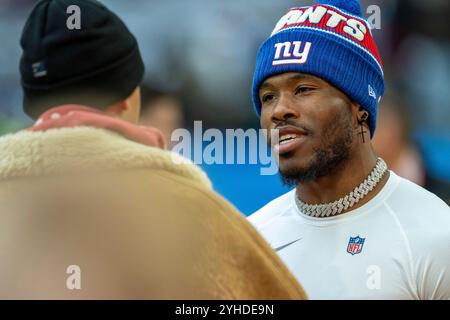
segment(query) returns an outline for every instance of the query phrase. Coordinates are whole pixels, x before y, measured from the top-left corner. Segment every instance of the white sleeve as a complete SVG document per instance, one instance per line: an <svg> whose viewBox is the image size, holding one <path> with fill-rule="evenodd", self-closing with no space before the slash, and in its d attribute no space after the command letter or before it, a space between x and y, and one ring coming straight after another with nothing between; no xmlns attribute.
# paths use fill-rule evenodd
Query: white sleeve
<svg viewBox="0 0 450 320"><path fill-rule="evenodd" d="M415 242L416 250L413 249L413 262L416 275L417 291L420 299L441 299L450 300L450 226L448 232L433 233L432 237L422 236L423 241Z"/></svg>
<svg viewBox="0 0 450 320"><path fill-rule="evenodd" d="M405 235L409 254L409 266L406 270L411 273L409 276L412 281L413 289L419 299L450 299L450 207L443 201L435 195L416 185L406 180L402 180L400 196L390 203L392 210L397 210L400 214L396 215L399 220L399 224Z"/></svg>

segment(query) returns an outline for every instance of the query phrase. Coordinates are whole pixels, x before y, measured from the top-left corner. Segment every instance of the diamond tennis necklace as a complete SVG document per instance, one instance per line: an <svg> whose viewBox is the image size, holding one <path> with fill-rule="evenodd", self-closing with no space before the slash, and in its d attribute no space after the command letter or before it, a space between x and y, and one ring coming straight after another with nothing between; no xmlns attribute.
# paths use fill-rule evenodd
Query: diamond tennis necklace
<svg viewBox="0 0 450 320"><path fill-rule="evenodd" d="M368 194L371 190L372 191L382 178L388 169L386 164L382 158L378 158L375 166L367 178L358 186L352 191L344 197L332 202L324 204L315 204L313 205L302 202L299 198L297 192L295 198L297 206L302 213L308 216L315 217L327 217L336 215L347 209L352 207Z"/></svg>

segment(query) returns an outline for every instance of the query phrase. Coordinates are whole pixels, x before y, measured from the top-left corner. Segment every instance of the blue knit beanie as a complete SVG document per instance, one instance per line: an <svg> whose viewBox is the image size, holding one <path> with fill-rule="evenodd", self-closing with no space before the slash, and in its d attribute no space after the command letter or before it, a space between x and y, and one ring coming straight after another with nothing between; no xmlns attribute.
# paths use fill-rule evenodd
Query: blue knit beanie
<svg viewBox="0 0 450 320"><path fill-rule="evenodd" d="M327 81L346 94L349 98L358 103L369 113L369 125L372 139L376 125L377 106L384 92L384 78L381 59L371 33L370 27L367 21L363 18L358 0L322 0L311 6L292 8L279 21L271 35L261 46L258 53L252 87L253 102L258 116L260 116L261 106L259 95L259 88L265 79L274 75L290 72L299 72L314 75Z"/></svg>

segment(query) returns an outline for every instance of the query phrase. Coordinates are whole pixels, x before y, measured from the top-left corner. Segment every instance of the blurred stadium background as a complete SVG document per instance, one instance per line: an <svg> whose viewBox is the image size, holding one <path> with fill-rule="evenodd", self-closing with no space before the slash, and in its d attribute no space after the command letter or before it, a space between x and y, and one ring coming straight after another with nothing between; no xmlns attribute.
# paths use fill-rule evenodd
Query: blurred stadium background
<svg viewBox="0 0 450 320"><path fill-rule="evenodd" d="M278 20L291 6L312 4L312 1L266 0L239 0L219 1L197 0L103 0L102 2L122 18L138 39L146 66L142 123L157 126L169 134L172 129L179 127L192 128L194 120L203 120L203 128L259 128L259 122L253 111L250 93L253 68L258 47L269 34ZM360 2L364 13L370 4L381 7L381 29L373 32L382 56L387 83L387 90L380 107L379 124L374 142L379 153L396 172L420 184L450 203L450 99L449 95L450 59L450 2L446 0L391 0L387 1L365 0ZM0 134L10 133L30 126L31 121L22 111L22 97L18 67L21 51L19 43L21 31L26 18L36 0L0 0ZM246 215L251 213L288 189L280 184L278 176L260 176L259 165L203 165L217 191L226 197Z"/></svg>

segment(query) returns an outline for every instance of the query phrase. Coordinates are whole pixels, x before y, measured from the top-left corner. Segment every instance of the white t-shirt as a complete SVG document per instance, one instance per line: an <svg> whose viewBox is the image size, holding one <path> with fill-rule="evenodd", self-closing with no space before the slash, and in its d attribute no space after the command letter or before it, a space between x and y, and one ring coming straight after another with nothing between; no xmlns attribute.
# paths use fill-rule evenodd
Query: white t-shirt
<svg viewBox="0 0 450 320"><path fill-rule="evenodd" d="M309 217L300 212L295 202L295 189L274 200L249 217L249 221L253 224L279 255L304 288L310 299L450 299L450 207L435 195L409 181L398 176L391 171L388 181L379 193L369 202L358 208L338 216L326 218L317 218Z"/></svg>

